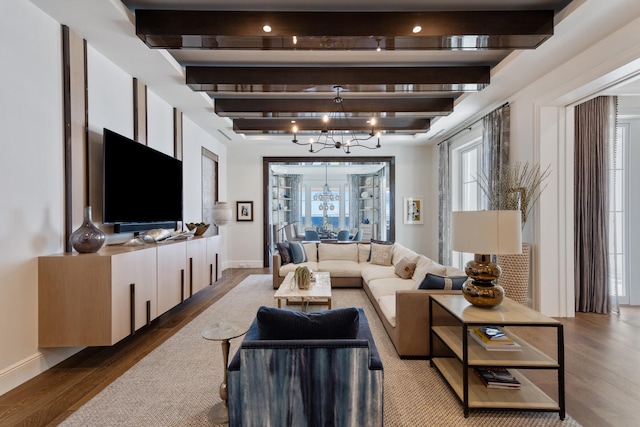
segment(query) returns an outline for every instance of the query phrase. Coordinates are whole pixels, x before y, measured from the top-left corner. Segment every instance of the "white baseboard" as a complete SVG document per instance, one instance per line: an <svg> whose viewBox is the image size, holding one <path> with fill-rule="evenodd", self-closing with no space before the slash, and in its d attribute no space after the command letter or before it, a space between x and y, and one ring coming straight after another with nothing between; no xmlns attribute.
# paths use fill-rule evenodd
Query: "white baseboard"
<svg viewBox="0 0 640 427"><path fill-rule="evenodd" d="M0 396L40 374L83 349L82 347L75 347L73 348L61 348L41 349L41 351L30 356L1 371L0 372Z"/></svg>
<svg viewBox="0 0 640 427"><path fill-rule="evenodd" d="M262 260L244 260L240 261L229 261L224 263L223 269L232 268L262 268L263 264Z"/></svg>

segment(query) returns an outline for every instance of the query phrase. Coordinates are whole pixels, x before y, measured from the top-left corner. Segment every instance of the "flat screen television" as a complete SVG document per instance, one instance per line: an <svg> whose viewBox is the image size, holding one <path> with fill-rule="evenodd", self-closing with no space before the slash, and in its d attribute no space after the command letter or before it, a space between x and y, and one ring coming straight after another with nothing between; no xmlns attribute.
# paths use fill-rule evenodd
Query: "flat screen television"
<svg viewBox="0 0 640 427"><path fill-rule="evenodd" d="M182 161L104 128L103 141L103 223L115 224L114 232L125 231L120 224L145 224L182 221L183 174ZM137 228L131 226L130 230L138 230L146 228L142 226Z"/></svg>

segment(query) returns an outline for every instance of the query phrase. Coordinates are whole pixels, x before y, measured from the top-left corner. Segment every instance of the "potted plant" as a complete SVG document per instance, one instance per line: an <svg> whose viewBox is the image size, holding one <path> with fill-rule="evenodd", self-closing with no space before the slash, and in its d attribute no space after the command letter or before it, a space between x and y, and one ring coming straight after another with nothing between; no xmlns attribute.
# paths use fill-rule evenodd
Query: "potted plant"
<svg viewBox="0 0 640 427"><path fill-rule="evenodd" d="M486 175L479 176L477 181L479 186L489 200L489 207L493 210L520 210L523 229L535 204L546 187L545 181L551 173L549 165L542 172L539 163L531 166L527 163L516 163L512 166L506 165L499 171L494 171L491 179ZM530 244L523 242L522 247L522 254L506 255L498 256L497 262L503 270L499 280L500 284L504 289L507 297L524 304L528 294L530 262Z"/></svg>

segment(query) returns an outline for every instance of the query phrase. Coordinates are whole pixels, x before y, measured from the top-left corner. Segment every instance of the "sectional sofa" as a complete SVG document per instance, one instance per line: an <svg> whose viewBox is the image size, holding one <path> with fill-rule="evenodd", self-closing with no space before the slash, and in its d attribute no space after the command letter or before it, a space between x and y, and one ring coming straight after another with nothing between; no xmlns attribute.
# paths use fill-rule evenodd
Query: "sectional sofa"
<svg viewBox="0 0 640 427"><path fill-rule="evenodd" d="M300 266L306 266L314 271L330 271L332 287L362 287L373 305L400 357L430 357L430 352L428 336L429 324L429 295L436 293L460 293L460 288L467 278L464 272L454 267L442 265L397 243L375 242L369 243L315 243L291 242L289 249L281 245L280 249L285 255L273 254L273 286L276 290L284 279L287 273Z"/></svg>

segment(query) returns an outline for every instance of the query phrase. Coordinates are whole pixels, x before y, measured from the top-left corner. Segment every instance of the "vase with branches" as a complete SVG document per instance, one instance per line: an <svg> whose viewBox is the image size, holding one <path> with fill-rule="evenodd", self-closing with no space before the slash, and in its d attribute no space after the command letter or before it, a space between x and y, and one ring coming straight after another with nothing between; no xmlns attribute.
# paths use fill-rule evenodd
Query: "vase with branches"
<svg viewBox="0 0 640 427"><path fill-rule="evenodd" d="M539 199L546 186L544 182L550 175L550 166L541 171L540 165L536 164L532 166L527 163L516 163L512 166L507 165L489 175L485 174L478 177L478 185L488 198L488 208L492 210L520 210L523 229L534 206ZM525 304L528 296L530 261L530 244L522 242L522 254L504 255L497 256L497 262L502 268L502 273L499 282L504 289L506 296L520 303Z"/></svg>
<svg viewBox="0 0 640 427"><path fill-rule="evenodd" d="M549 165L543 171L538 163L534 165L516 163L512 166L507 165L488 174L481 174L477 179L478 185L488 199L490 210L520 210L523 228L535 204L539 199L546 186L544 182L549 176L551 172Z"/></svg>

